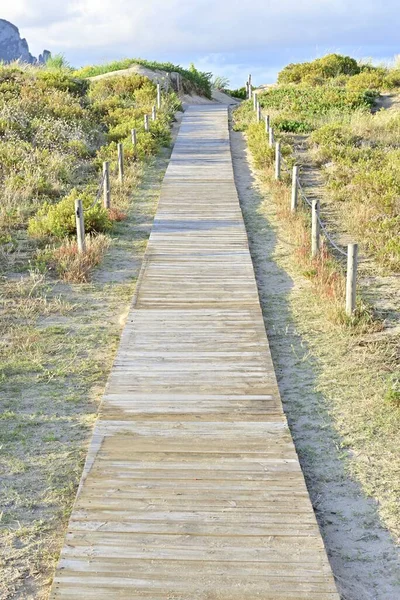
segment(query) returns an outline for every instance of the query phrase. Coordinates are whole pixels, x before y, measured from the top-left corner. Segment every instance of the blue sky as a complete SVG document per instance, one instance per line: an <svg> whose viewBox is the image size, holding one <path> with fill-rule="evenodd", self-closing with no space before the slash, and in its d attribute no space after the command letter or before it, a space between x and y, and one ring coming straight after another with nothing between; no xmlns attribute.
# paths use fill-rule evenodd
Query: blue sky
<svg viewBox="0 0 400 600"><path fill-rule="evenodd" d="M55 53L62 52L70 62L77 66L136 56L150 59L167 60L186 66L192 60L199 68L229 77L232 87L242 86L250 71L256 84L273 82L278 71L288 63L312 59L330 52L346 53L358 58L372 58L375 62L388 61L400 52L399 37L400 14L398 3L388 0L383 4L366 0L274 0L255 0L238 2L234 0L69 0L58 3L53 0L15 0L0 10L0 16L11 21L20 28L21 35L27 38L33 54L38 55L45 47Z"/></svg>

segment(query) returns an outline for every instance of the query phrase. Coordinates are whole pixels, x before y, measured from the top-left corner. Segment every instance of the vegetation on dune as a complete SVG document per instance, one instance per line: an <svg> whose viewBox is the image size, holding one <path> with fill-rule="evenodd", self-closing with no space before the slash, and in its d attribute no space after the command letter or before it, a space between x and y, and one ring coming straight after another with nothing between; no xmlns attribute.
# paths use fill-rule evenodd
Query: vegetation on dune
<svg viewBox="0 0 400 600"><path fill-rule="evenodd" d="M126 69L134 65L139 65L152 70L161 70L170 73L175 72L181 74L183 78L182 85L185 92L193 92L211 98L211 87L212 73L199 71L192 63L187 69L169 62L165 62L149 61L144 59L136 58L131 59L127 58L126 59L115 61L101 65L92 65L86 66L74 72L75 75L84 78L92 77L111 72Z"/></svg>
<svg viewBox="0 0 400 600"><path fill-rule="evenodd" d="M387 69L359 64L352 58L333 54L313 62L290 65L281 71L277 80L283 85L258 93L259 103L269 115L275 132L280 132L283 141L290 138L290 134L311 134L308 142L315 160L322 169L331 198L334 202L341 222L341 227L361 243L363 253L370 254L383 269L396 272L400 266L400 208L398 199L400 195L400 114L382 111L372 114L371 109L383 90L400 84L398 67ZM255 116L251 102L246 102L235 112L235 125L237 129L249 129L249 142L258 163L264 153L270 162L273 158L266 140L257 139L257 129L262 130L263 125L255 125Z"/></svg>
<svg viewBox="0 0 400 600"><path fill-rule="evenodd" d="M100 171L104 160L110 161L112 171L117 167L117 143L122 142L125 149L125 159L128 166L138 159L143 159L157 153L158 149L170 142L170 123L180 103L175 93L164 94L163 105L156 121L151 121L149 132L145 132L143 126L144 115L150 113L156 97L156 87L150 80L135 73L123 78L117 77L91 83L72 74L61 60L44 69L13 65L0 67L0 188L2 196L0 211L0 240L3 268L9 254L15 253L17 244L15 232L27 230L32 238L59 238L74 234L74 199L79 196L89 208L97 194ZM103 232L110 229L112 217L99 204L85 214L87 232ZM131 133L132 128L137 128L137 147L133 147ZM27 263L19 265L22 270L27 267Z"/></svg>
<svg viewBox="0 0 400 600"><path fill-rule="evenodd" d="M260 220L260 235L255 244L255 252L265 259L262 246L266 228L262 220L267 214L277 246L274 250L273 258L290 276L290 291L282 295L290 307L288 326L301 333L301 347L307 346L307 359L316 367L314 392L320 392L334 420L341 457L348 457L346 468L361 484L366 494L376 500L380 514L391 533L398 539L400 534L398 433L400 416L400 386L397 302L398 283L392 275L400 269L400 113L395 110L377 110L379 95L392 86L398 86L398 68L386 69L357 64L352 58L333 56L303 65L289 65L279 76L280 85L258 93L264 114L269 114L276 139L280 141L285 162L280 181L276 181L274 170L275 148L270 148L264 122L258 124L252 101L246 101L233 112L234 129L245 131L253 165L257 171L257 192L262 194L253 210L254 221ZM309 198L321 198L321 216L332 234L346 234L346 239L360 242L360 253L357 307L352 319L343 314L345 261L325 242L317 258L311 258L310 209L300 197L297 212L291 212L291 167L295 162L304 166L300 176ZM299 386L296 378L292 409L296 413L298 406ZM289 397L290 381L285 379L284 394ZM272 320L272 348L277 327ZM302 420L298 438L305 439ZM261 266L261 278L270 272ZM271 323L271 307L267 306L267 314ZM304 405L310 407L308 395ZM277 301L274 291L270 300ZM281 340L276 345L280 353Z"/></svg>
<svg viewBox="0 0 400 600"><path fill-rule="evenodd" d="M400 85L400 68L393 68L379 67L368 64L363 64L350 57L337 54L330 54L310 62L288 64L278 75L278 84L301 84L314 86L327 85L326 84L344 86L351 90L382 89L391 89Z"/></svg>

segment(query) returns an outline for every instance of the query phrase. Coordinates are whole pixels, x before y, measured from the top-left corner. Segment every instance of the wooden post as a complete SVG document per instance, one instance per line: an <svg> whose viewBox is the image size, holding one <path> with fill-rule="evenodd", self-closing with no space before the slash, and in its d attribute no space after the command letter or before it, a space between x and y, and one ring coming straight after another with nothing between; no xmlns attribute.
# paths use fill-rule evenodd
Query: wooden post
<svg viewBox="0 0 400 600"><path fill-rule="evenodd" d="M267 115L265 117L265 130L268 135L269 135L270 123L270 117L271 116Z"/></svg>
<svg viewBox="0 0 400 600"><path fill-rule="evenodd" d="M246 82L246 86L245 84L246 90L246 99L249 99L250 98L249 89L249 84L247 80Z"/></svg>
<svg viewBox="0 0 400 600"><path fill-rule="evenodd" d="M320 244L320 227L318 218L319 216L319 200L312 200L312 256L313 258L317 256L319 252Z"/></svg>
<svg viewBox="0 0 400 600"><path fill-rule="evenodd" d="M281 176L281 164L280 142L278 142L280 141L276 142L275 151L275 178L276 180L280 180Z"/></svg>
<svg viewBox="0 0 400 600"><path fill-rule="evenodd" d="M103 204L105 208L110 208L111 204L110 178L109 169L109 162L105 161L107 162L103 162Z"/></svg>
<svg viewBox="0 0 400 600"><path fill-rule="evenodd" d="M346 287L346 313L348 316L352 316L355 310L356 304L356 288L358 253L358 244L353 243L348 245L347 256L347 264Z"/></svg>
<svg viewBox="0 0 400 600"><path fill-rule="evenodd" d="M159 83L157 83L157 108L160 109L161 109L161 84Z"/></svg>
<svg viewBox="0 0 400 600"><path fill-rule="evenodd" d="M132 141L133 146L136 147L137 143L137 133L136 129L132 129L131 131Z"/></svg>
<svg viewBox="0 0 400 600"><path fill-rule="evenodd" d="M120 183L123 183L124 175L124 154L123 145L122 143L118 143L118 167L119 179Z"/></svg>
<svg viewBox="0 0 400 600"><path fill-rule="evenodd" d="M274 144L274 138L273 129L271 126L269 129L269 146L272 148Z"/></svg>
<svg viewBox="0 0 400 600"><path fill-rule="evenodd" d="M149 132L149 117L146 113L146 115L144 115L144 128L145 132Z"/></svg>
<svg viewBox="0 0 400 600"><path fill-rule="evenodd" d="M257 94L254 90L253 93L253 106L255 112L257 109Z"/></svg>
<svg viewBox="0 0 400 600"><path fill-rule="evenodd" d="M75 202L76 230L77 228L77 244L79 253L85 253L86 251L85 233L84 222L84 216L82 200L80 199L76 199Z"/></svg>
<svg viewBox="0 0 400 600"><path fill-rule="evenodd" d="M260 123L262 118L261 107L258 101L257 102L257 123Z"/></svg>
<svg viewBox="0 0 400 600"><path fill-rule="evenodd" d="M291 204L291 210L293 213L296 212L297 208L298 198L298 167L296 164L294 167L293 165L292 176L292 183Z"/></svg>
<svg viewBox="0 0 400 600"><path fill-rule="evenodd" d="M152 120L155 121L157 116L157 111L156 106L153 106L152 109Z"/></svg>

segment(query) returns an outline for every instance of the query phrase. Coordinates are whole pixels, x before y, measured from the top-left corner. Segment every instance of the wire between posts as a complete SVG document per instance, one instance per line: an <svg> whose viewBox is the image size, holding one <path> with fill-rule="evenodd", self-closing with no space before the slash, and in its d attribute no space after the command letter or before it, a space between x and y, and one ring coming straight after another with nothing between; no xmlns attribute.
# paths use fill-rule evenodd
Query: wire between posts
<svg viewBox="0 0 400 600"><path fill-rule="evenodd" d="M101 177L99 183L99 188L95 199L89 208L83 209L83 212L87 212L94 208L99 201L104 187L104 183L106 175L105 171Z"/></svg>
<svg viewBox="0 0 400 600"><path fill-rule="evenodd" d="M347 257L347 252L338 246L334 241L328 232L328 231L319 214L317 214L317 219L323 233L328 241L336 250L340 254L345 257ZM312 202L308 199L300 182L299 178L297 178L297 183L300 194L302 198L311 209L312 207Z"/></svg>
<svg viewBox="0 0 400 600"><path fill-rule="evenodd" d="M324 234L327 239L331 244L339 253L347 258L347 252L340 248L334 241L328 232L326 226L322 221L319 215L317 213L317 219L322 230Z"/></svg>

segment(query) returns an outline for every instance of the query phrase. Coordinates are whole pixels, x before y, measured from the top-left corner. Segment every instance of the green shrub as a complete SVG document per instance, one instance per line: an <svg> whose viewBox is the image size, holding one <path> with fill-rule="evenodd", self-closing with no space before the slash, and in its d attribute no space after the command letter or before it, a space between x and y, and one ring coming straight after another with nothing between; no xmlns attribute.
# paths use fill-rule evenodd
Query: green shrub
<svg viewBox="0 0 400 600"><path fill-rule="evenodd" d="M307 120L303 120L295 119L283 116L274 117L272 124L275 129L282 132L301 133L309 133L313 128L311 124Z"/></svg>
<svg viewBox="0 0 400 600"><path fill-rule="evenodd" d="M274 162L275 152L274 148L270 148L269 146L267 134L263 125L258 123L253 123L248 126L247 135L248 144L253 156L255 165L256 167L261 169L271 165Z"/></svg>
<svg viewBox="0 0 400 600"><path fill-rule="evenodd" d="M53 88L63 91L66 91L74 95L80 96L84 96L87 92L89 84L85 79L74 77L63 71L51 70L38 70L36 77L41 88L45 90Z"/></svg>
<svg viewBox="0 0 400 600"><path fill-rule="evenodd" d="M312 118L316 116L323 116L333 112L350 113L358 109L362 109L367 110L374 102L376 95L371 91L355 91L337 87L327 86L317 88L301 85L303 86L282 86L270 89L258 95L260 104L263 108L272 108L293 116L300 116Z"/></svg>
<svg viewBox="0 0 400 600"><path fill-rule="evenodd" d="M242 100L246 100L247 98L247 91L246 87L244 87L237 89L233 90L229 89L226 90L226 93L235 98L241 99Z"/></svg>
<svg viewBox="0 0 400 600"><path fill-rule="evenodd" d="M71 193L56 204L44 203L35 216L29 220L28 228L28 232L32 237L41 238L53 237L58 238L62 238L76 234L75 200L79 198L82 199L85 212L84 218L85 222L85 232L104 232L110 230L111 224L107 210L102 207L100 203L92 206L95 197L95 193L85 192L80 191L74 188Z"/></svg>
<svg viewBox="0 0 400 600"><path fill-rule="evenodd" d="M312 133L310 137L310 141L315 144L329 146L333 152L334 146L341 145L355 145L358 141L357 137L353 134L350 125L344 125L339 122L334 122L325 125Z"/></svg>
<svg viewBox="0 0 400 600"><path fill-rule="evenodd" d="M153 91L153 99L155 96L155 86L146 77L133 73L128 75L111 77L92 82L90 83L89 97L94 101L104 101L111 97L118 97L119 101L128 99L129 100L134 100L135 96L135 92L148 85Z"/></svg>
<svg viewBox="0 0 400 600"><path fill-rule="evenodd" d="M360 72L360 68L356 60L348 56L344 56L337 54L330 54L311 62L297 63L293 63L286 66L278 75L278 83L282 84L293 83L322 84L325 80L334 78L343 75L355 75Z"/></svg>
<svg viewBox="0 0 400 600"><path fill-rule="evenodd" d="M378 69L371 71L364 71L350 78L349 79L346 85L347 89L352 90L359 91L368 90L366 89L375 90L379 90L384 88L385 84L386 70L382 69Z"/></svg>

